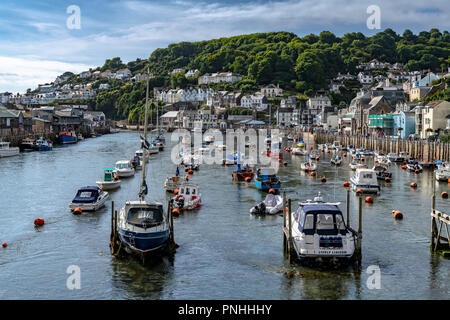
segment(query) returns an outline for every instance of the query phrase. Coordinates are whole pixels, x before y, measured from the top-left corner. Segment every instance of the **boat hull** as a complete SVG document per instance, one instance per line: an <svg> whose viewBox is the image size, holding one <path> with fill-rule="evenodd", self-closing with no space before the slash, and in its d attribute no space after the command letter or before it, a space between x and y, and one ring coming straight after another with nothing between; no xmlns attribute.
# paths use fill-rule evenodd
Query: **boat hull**
<svg viewBox="0 0 450 320"><path fill-rule="evenodd" d="M272 184L268 182L264 182L259 180L255 180L255 184L256 188L260 190L267 191L271 189L275 189L276 190L281 188L281 183L278 183Z"/></svg>
<svg viewBox="0 0 450 320"><path fill-rule="evenodd" d="M155 251L163 248L167 245L169 238L169 229L163 231L155 232L149 232L145 233L128 231L119 228L119 237L120 241L128 247L132 252L140 254Z"/></svg>
<svg viewBox="0 0 450 320"><path fill-rule="evenodd" d="M0 152L0 158L3 157L9 157L17 155L20 153L20 149L17 147L13 147L11 148L5 149L1 149Z"/></svg>
<svg viewBox="0 0 450 320"><path fill-rule="evenodd" d="M364 192L362 193L372 194L376 194L380 191L380 187L377 185L365 185L356 183L353 179L350 179L350 180L352 187L353 190L356 191L359 189L360 189Z"/></svg>
<svg viewBox="0 0 450 320"><path fill-rule="evenodd" d="M61 144L73 144L77 143L77 138L78 137L74 136L63 134L64 135L60 135L59 138Z"/></svg>
<svg viewBox="0 0 450 320"><path fill-rule="evenodd" d="M115 181L96 181L96 183L101 189L106 190L113 190L119 188L121 184L121 181L119 180Z"/></svg>

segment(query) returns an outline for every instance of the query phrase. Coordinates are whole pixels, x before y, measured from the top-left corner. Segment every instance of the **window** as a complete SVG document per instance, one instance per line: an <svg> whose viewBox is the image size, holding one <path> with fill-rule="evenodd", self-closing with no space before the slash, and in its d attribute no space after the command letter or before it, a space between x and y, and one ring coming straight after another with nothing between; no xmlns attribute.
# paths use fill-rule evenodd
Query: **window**
<svg viewBox="0 0 450 320"><path fill-rule="evenodd" d="M306 229L313 229L314 223L314 216L312 214L308 214L305 219L304 226L303 228Z"/></svg>
<svg viewBox="0 0 450 320"><path fill-rule="evenodd" d="M317 214L317 224L316 222L317 228L318 230L325 229L334 229L333 215L331 214Z"/></svg>

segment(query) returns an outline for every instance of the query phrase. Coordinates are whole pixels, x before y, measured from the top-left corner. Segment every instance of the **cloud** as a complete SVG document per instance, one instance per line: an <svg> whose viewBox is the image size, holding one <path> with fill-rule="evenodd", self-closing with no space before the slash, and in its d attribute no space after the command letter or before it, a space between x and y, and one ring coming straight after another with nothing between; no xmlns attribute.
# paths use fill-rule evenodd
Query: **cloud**
<svg viewBox="0 0 450 320"><path fill-rule="evenodd" d="M381 0L325 0L231 1L217 0L212 2L188 0L164 1L139 1L135 0L123 1L97 1L95 7L91 2L79 0L81 11L81 30L68 30L65 26L66 13L64 7L16 8L12 6L7 7L0 4L0 8L16 15L7 22L7 17L0 14L0 21L7 26L9 37L0 37L0 51L3 56L35 61L66 61L69 66L84 65L100 65L108 58L120 56L124 62L140 57L146 59L155 48L166 46L171 43L183 41L198 41L216 38L251 33L277 31L290 31L302 36L312 32L317 33L323 30L328 30L340 35L347 32L361 31L370 35L378 31L366 29L367 7L374 4L381 8L381 29L391 28L400 33L406 28L416 31L437 27L442 30L450 28L450 7L447 0L431 0L421 3L404 0L393 1ZM48 73L43 68L42 75L38 77L46 82L51 81L54 76L47 78ZM9 86L3 80L0 84L0 92ZM98 2L103 3L102 10L98 10ZM16 87L21 86L10 79ZM0 63L0 72L5 72Z"/></svg>
<svg viewBox="0 0 450 320"><path fill-rule="evenodd" d="M7 91L14 92L22 92L29 88L35 88L39 84L47 83L54 80L59 75L67 71L75 72L78 73L82 71L88 70L90 66L82 64L74 64L56 61L16 58L0 56L0 64L1 68L0 79L0 88L8 88Z"/></svg>

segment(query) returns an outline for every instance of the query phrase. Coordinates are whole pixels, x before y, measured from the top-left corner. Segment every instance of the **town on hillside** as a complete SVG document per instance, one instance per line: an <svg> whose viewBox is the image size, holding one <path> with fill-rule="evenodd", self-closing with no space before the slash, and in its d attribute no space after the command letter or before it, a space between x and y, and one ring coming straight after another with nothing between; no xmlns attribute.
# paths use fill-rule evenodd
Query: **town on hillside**
<svg viewBox="0 0 450 320"><path fill-rule="evenodd" d="M356 73L339 74L329 82L328 88L319 90L309 97L284 90L278 83L260 86L258 91L250 92L215 90L214 84L231 84L242 80L244 76L231 72L219 72L200 75L199 70L173 69L168 76L174 75L196 80L197 84L185 88L173 87L153 87L153 100L160 106L159 125L169 131L179 128L193 129L198 126L204 130L211 128L225 129L243 127L261 128L269 125L280 128L297 128L304 131L324 130L333 134L352 135L356 134L415 139L436 139L441 134L447 134L450 129L450 102L441 100L426 100L440 90L446 90L450 81L450 68L445 72L435 73L428 70L406 71L401 63L386 63L375 59L358 65ZM88 70L77 75L67 72L57 77L52 83L39 85L35 90L22 94L0 93L0 138L18 134L22 135L35 132L55 132L105 126L105 112L92 110L86 102L94 101L98 95L116 85L143 83L158 76L154 74L133 73L127 67L113 71ZM351 84L353 98L348 105L342 102L337 105L330 98L334 94L339 94ZM134 123L129 119L120 121L119 125L125 127Z"/></svg>

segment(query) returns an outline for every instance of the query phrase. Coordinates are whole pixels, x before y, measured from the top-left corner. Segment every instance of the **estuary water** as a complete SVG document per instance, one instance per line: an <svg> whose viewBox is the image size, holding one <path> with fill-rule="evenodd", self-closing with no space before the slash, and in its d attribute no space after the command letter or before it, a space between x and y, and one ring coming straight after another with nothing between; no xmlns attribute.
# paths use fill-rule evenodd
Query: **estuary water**
<svg viewBox="0 0 450 320"><path fill-rule="evenodd" d="M175 240L180 247L172 258L160 258L144 266L137 260L112 258L109 248L111 199L117 209L127 200L136 200L140 181L140 171L132 178L124 179L120 188L111 192L105 207L98 211L77 216L71 214L68 205L79 187L92 185L103 176L103 168L111 168L117 160L131 158L140 145L138 132L122 132L79 142L75 145L54 148L51 152L23 153L13 158L0 158L0 243L8 243L7 248L0 248L0 299L450 299L450 260L430 253L430 216L432 185L436 183L436 208L449 213L450 201L440 198L441 191L450 191L450 184L434 182L431 170L418 175L404 171L399 165L392 165L393 181L389 184L382 182L382 191L372 204L363 204L363 249L361 270L352 267L336 270L319 270L288 263L283 256L282 216L256 217L248 213L250 208L265 197L252 183L232 183L231 174L235 166L202 165L190 180L199 185L203 204L199 210L188 212L174 220ZM342 185L351 175L347 157L341 167L335 168L330 165L330 156L324 153L319 163L318 175L328 178L325 183L300 171L299 166L304 157L284 154L288 165L278 171L284 189L296 209L298 200L312 199L319 190L327 201L340 201L345 216L346 192ZM175 174L176 167L170 160L171 145L170 134L166 134L167 144L165 150L151 159L148 168L149 197L166 204L169 196L163 189L165 177ZM68 266L79 266L81 288L71 290L67 288ZM377 266L381 270L380 289L371 289L368 267ZM351 192L351 226L357 227L357 197ZM395 221L391 213L393 209L403 211L404 219ZM47 222L42 228L35 229L33 222L39 216ZM418 189L409 188L412 181L418 182Z"/></svg>

